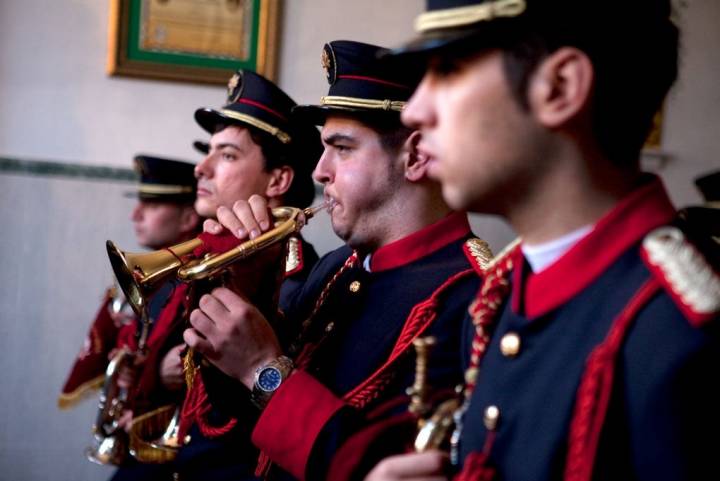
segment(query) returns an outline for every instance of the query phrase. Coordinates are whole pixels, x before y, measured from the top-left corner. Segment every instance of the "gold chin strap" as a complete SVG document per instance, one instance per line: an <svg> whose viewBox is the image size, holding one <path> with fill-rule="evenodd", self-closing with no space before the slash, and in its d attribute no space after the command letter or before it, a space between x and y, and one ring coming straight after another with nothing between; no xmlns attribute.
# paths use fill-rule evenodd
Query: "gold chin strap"
<svg viewBox="0 0 720 481"><path fill-rule="evenodd" d="M407 103L404 101L393 101L388 99L382 100L367 99L341 96L322 96L320 102L321 105L369 109L401 112Z"/></svg>
<svg viewBox="0 0 720 481"><path fill-rule="evenodd" d="M246 114L227 109L223 109L219 111L227 117L244 122L271 134L279 139L284 144L290 143L291 139L290 135L276 127L268 123Z"/></svg>
<svg viewBox="0 0 720 481"><path fill-rule="evenodd" d="M482 21L490 21L496 18L503 17L516 17L523 13L526 9L526 4L525 0L491 0L475 5L438 10L424 13L417 17L415 23L415 30L421 34L430 30L455 27L467 25Z"/></svg>

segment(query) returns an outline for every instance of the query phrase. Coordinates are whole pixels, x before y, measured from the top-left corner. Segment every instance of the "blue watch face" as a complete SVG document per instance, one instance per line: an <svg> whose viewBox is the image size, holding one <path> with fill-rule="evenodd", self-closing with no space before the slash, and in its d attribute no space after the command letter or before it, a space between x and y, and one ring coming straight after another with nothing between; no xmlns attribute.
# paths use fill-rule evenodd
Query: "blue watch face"
<svg viewBox="0 0 720 481"><path fill-rule="evenodd" d="M282 374L277 368L273 367L264 368L259 374L257 381L257 386L262 390L267 392L271 392L276 390L280 385L282 381Z"/></svg>

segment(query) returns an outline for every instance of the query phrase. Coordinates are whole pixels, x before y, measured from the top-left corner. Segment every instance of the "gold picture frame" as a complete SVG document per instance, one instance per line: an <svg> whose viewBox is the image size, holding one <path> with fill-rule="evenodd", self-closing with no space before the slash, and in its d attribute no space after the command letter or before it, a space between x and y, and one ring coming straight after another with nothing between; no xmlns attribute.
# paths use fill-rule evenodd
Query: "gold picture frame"
<svg viewBox="0 0 720 481"><path fill-rule="evenodd" d="M280 0L111 0L110 9L107 71L109 75L116 75L217 84L225 84L235 71L240 68L253 70L274 81L276 73Z"/></svg>

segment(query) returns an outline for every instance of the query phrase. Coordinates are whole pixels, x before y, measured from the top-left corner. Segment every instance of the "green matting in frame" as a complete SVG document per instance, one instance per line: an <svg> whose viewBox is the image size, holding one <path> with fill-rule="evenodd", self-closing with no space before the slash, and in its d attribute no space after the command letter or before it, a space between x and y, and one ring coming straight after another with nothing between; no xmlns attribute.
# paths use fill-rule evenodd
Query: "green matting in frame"
<svg viewBox="0 0 720 481"><path fill-rule="evenodd" d="M108 74L195 82L225 84L235 71L241 68L255 71L275 81L280 0L111 0L109 25Z"/></svg>

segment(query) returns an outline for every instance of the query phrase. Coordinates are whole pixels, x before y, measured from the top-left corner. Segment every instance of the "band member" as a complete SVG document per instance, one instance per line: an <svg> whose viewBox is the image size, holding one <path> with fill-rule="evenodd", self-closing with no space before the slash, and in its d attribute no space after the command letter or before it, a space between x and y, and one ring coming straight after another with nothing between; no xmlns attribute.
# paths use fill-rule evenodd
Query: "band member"
<svg viewBox="0 0 720 481"><path fill-rule="evenodd" d="M126 408L116 420L122 430L129 429L134 409L141 412L151 406L175 402L182 393L183 381L182 370L168 368L159 362L166 354L165 342L173 331L171 320L160 316L173 291L174 284L170 283L153 295L148 304L149 332L143 352L139 352L138 337L140 330L139 322L117 285L109 290L88 335L84 348L74 365L59 399L60 407L68 407L93 385L99 387L103 384L108 360L113 358L123 349L135 353L132 366L124 366L118 373L117 386L129 393ZM140 180L137 191L129 194L139 199L131 215L138 244L148 249L157 250L188 240L199 234L200 218L194 208L196 185L194 174L194 165L186 162L146 155L139 155L134 158L134 165ZM109 453L98 449L89 451L90 459L100 463L122 463L113 475L117 479L135 478L136 473L150 474L155 468L137 464L125 451L127 444L119 441L118 452ZM115 435L125 438L125 432L119 432Z"/></svg>
<svg viewBox="0 0 720 481"><path fill-rule="evenodd" d="M203 108L196 110L195 118L199 125L211 135L207 155L196 167L198 194L195 208L200 215L210 217L231 209L236 202L244 201L253 195L261 196L271 207L290 206L303 208L309 206L316 193L311 173L322 151L319 132L315 124L294 120L290 110L297 104L274 83L251 71L240 70L229 80L227 102L221 109ZM184 444L169 469L183 480L252 479L259 451L250 443L250 430L257 416L257 410L249 403L246 393L237 390L237 382L228 383L218 370L203 369L209 396L207 403L194 404L198 397L185 400L181 425ZM303 285L308 274L318 258L314 248L299 234L293 234L287 241L287 252L279 295L280 304ZM283 338L297 330L279 316L274 316L276 333ZM267 303L268 316L277 313L277 301ZM182 359L176 354L166 361L180 368ZM185 319L183 310L176 317ZM195 305L195 298L186 305ZM274 285L269 293L275 294Z"/></svg>
<svg viewBox="0 0 720 481"><path fill-rule="evenodd" d="M252 195L259 195L267 199L270 207L289 206L304 208L310 205L315 196L315 188L311 174L322 150L317 128L309 123L290 120L291 110L296 104L285 92L263 77L251 71L240 70L229 80L227 104L221 109L201 108L195 114L195 119L202 128L212 135L207 156L196 168L195 173L198 180L198 196L195 206L198 214L213 219L217 211L231 208L236 201L245 201ZM287 273L281 292L281 298L288 296L303 283L310 269L318 259L315 249L298 234L292 237L289 246Z"/></svg>
<svg viewBox="0 0 720 481"><path fill-rule="evenodd" d="M134 166L140 180L137 191L130 194L137 197L138 201L132 212L131 216L138 244L149 249L159 249L193 238L198 232L200 220L193 207L195 192L194 165L190 163L144 155L134 157ZM114 349L134 342L135 317L118 288L114 286L107 291L80 353L59 396L58 403L61 408L71 407L78 400L102 384L109 355ZM155 321L170 291L158 293L150 305L150 318Z"/></svg>
<svg viewBox="0 0 720 481"><path fill-rule="evenodd" d="M302 323L301 334L285 350L262 313L244 298L222 287L201 298L199 307L189 316L193 327L184 332L186 342L251 392L251 399L262 412L253 432L253 442L263 451L257 473L272 478L322 479L339 440L358 429L361 416L405 390L413 380L412 340L429 333L438 338L435 356L443 361L428 374L433 381L455 384L461 377L458 354L460 327L467 300L478 287L474 268L479 270L490 255L484 242L472 237L465 213L453 213L442 200L439 186L426 177L432 161L417 145L422 143L419 133L401 126L400 113L420 77L413 67L401 64L380 65L375 57L385 49L352 41L335 41L325 45L321 59L330 88L319 105L297 107L292 115L321 124L324 150L313 175L323 186L334 231L347 244L321 258L301 290L284 305L285 317L292 323ZM268 204L256 195L217 213L218 222L241 238L254 237L269 228ZM207 232L219 232L220 224L207 221Z"/></svg>
<svg viewBox="0 0 720 481"><path fill-rule="evenodd" d="M430 174L442 182L444 197L452 207L504 216L522 238L494 260L469 311L465 402L459 434L460 480L517 480L704 479L713 471L720 398L708 385L720 368L718 313L720 306L720 278L700 246L678 219L659 177L640 172L638 157L654 116L677 75L678 31L671 19L670 0L641 0L624 4L621 12L599 2L431 0L416 22L421 38L395 53L428 59L428 71L403 114L404 122L422 131L428 151L437 157ZM440 452L389 457L367 479L444 479Z"/></svg>

